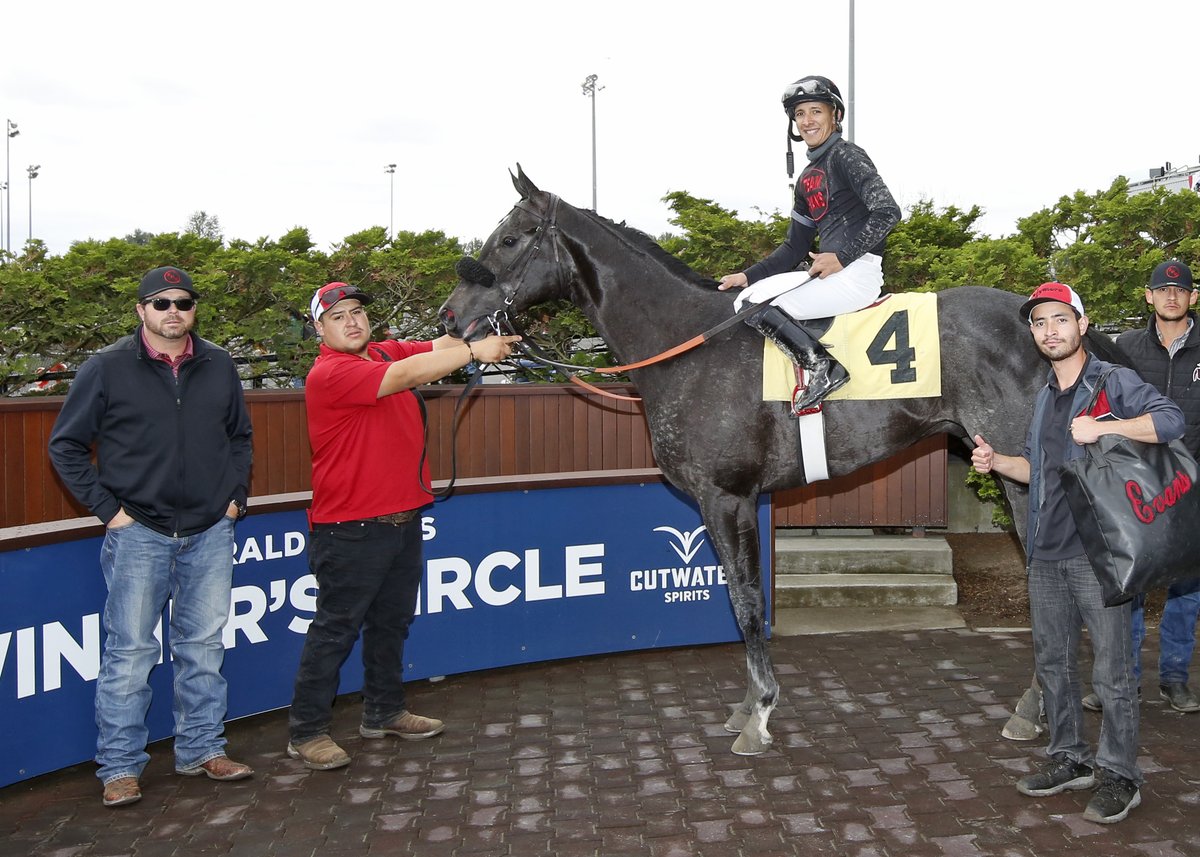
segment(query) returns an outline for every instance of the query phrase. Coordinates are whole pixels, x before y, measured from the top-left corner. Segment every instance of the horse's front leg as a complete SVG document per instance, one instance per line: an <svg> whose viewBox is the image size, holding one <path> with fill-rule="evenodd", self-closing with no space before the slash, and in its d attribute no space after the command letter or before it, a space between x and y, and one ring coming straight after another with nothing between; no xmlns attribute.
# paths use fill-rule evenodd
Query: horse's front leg
<svg viewBox="0 0 1200 857"><path fill-rule="evenodd" d="M715 549L725 568L728 590L735 616L744 639L747 651L747 694L724 725L726 729L740 734L731 748L738 755L756 755L768 749L772 741L767 722L778 700L778 688L766 637L765 597L762 591L758 525L754 498L744 498L726 494L701 499L701 510Z"/></svg>

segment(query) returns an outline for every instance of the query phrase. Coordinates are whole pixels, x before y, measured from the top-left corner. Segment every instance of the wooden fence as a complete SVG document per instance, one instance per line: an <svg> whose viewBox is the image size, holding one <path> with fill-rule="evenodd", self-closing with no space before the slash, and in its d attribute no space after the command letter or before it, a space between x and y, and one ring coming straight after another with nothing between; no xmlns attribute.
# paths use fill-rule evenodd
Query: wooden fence
<svg viewBox="0 0 1200 857"><path fill-rule="evenodd" d="M463 406L454 449L450 427L462 387L436 385L421 389L429 412L428 458L435 479L449 479L455 448L458 477L498 477L569 472L630 470L654 467L647 427L639 403L609 400L568 385L496 385L477 388ZM774 494L776 526L796 527L908 527L945 526L947 518L946 447L944 435L926 439L900 455L847 477ZM88 515L65 491L49 462L45 448L63 397L0 398L0 454L4 463L0 499L0 528L70 519ZM252 497L311 491L310 464L302 391L247 391L246 397L254 429L254 463L250 491ZM623 393L633 389L624 385L605 385Z"/></svg>

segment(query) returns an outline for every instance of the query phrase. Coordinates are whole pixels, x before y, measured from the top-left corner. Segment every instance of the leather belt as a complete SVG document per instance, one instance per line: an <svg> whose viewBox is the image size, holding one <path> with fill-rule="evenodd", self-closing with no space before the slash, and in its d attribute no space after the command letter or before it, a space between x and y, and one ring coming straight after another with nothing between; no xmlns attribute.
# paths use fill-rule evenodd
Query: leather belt
<svg viewBox="0 0 1200 857"><path fill-rule="evenodd" d="M391 514L362 519L365 522L378 523L398 526L409 523L417 517L419 510L414 509Z"/></svg>

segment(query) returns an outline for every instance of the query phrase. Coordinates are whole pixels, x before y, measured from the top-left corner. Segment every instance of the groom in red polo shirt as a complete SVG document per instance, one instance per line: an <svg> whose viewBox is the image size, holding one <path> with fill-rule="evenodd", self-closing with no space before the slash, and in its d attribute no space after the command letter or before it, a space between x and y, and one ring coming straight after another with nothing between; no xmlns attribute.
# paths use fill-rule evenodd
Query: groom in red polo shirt
<svg viewBox="0 0 1200 857"><path fill-rule="evenodd" d="M415 741L441 733L443 722L407 711L402 680L403 648L414 613L423 570L422 537L419 510L430 502L428 467L421 467L425 428L415 388L443 377L473 361L491 363L506 359L517 336L492 336L469 344L445 335L433 341L371 341L366 307L374 298L351 285L335 282L321 287L312 298L311 315L321 340L320 353L306 379L306 405L312 460L310 565L319 586L316 614L308 630L297 674L290 714L288 754L316 771L347 766L351 757L328 735L341 667L362 632L364 676L361 735L366 738L398 737Z"/></svg>

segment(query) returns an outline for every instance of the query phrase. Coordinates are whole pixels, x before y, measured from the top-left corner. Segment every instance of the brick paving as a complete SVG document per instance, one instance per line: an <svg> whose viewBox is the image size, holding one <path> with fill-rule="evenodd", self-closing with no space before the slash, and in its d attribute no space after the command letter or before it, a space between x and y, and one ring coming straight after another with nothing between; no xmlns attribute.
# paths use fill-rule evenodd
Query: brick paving
<svg viewBox="0 0 1200 857"><path fill-rule="evenodd" d="M731 645L612 655L469 674L410 686L412 709L447 719L446 734L426 742L370 741L357 737L358 699L348 694L337 705L334 735L355 758L346 770L312 773L285 756L286 713L271 713L229 724L230 752L258 769L253 780L227 784L173 775L169 743L154 744L140 804L103 809L92 765L82 765L0 790L0 854L57 857L225 855L298 857L400 854L641 857L780 857L784 855L946 857L1061 855L1171 857L1200 854L1200 715L1178 715L1156 699L1154 633L1145 650L1147 700L1142 707L1143 804L1122 824L1104 827L1081 820L1086 791L1035 800L1017 794L1012 782L1040 760L1044 744L1006 742L998 733L1028 679L1032 658L1029 633L955 630L778 637L772 647L783 691L771 724L776 743L771 751L755 758L733 756L723 722L743 692L744 651Z"/></svg>

